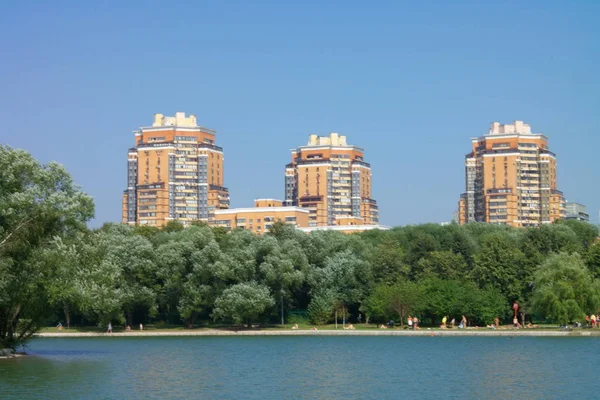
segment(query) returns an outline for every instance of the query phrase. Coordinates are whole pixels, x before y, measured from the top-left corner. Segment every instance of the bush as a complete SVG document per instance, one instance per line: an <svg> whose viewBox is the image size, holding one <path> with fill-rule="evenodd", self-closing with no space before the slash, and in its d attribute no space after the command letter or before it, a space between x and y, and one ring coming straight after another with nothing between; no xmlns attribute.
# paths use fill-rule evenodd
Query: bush
<svg viewBox="0 0 600 400"><path fill-rule="evenodd" d="M287 323L292 324L308 324L309 322L308 312L304 311L305 312L289 312L287 318Z"/></svg>
<svg viewBox="0 0 600 400"><path fill-rule="evenodd" d="M332 305L330 300L328 296L324 295L318 295L313 298L308 307L308 315L310 322L316 325L324 325L329 322L331 317L332 311Z"/></svg>

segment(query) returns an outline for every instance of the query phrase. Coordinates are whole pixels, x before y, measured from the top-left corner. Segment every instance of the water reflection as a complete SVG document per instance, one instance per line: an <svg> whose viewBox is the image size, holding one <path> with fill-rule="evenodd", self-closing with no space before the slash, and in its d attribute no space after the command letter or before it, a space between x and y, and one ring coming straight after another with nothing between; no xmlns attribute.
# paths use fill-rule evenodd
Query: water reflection
<svg viewBox="0 0 600 400"><path fill-rule="evenodd" d="M2 397L10 399L59 397L84 398L230 398L263 399L268 398L347 399L376 397L380 399L419 398L505 399L510 398L544 399L568 396L596 398L593 385L600 343L592 338L487 338L465 337L273 337L203 338L127 338L39 339L32 342L31 350L37 355L13 360L0 360L0 385Z"/></svg>

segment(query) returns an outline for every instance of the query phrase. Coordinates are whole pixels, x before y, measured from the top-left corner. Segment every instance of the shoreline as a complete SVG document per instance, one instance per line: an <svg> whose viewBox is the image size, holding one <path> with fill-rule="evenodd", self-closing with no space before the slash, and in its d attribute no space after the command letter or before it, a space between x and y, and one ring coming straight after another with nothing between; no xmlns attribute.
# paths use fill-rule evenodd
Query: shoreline
<svg viewBox="0 0 600 400"><path fill-rule="evenodd" d="M35 334L34 338L58 338L103 337L186 337L243 336L407 336L421 336L458 337L470 336L489 337L512 337L516 336L525 337L581 337L600 336L600 331L580 330L567 331L551 330L527 330L523 329L517 330L505 329L507 330L420 330L416 331L406 330L293 330L272 331L268 330L214 330L192 331L136 331L111 333L83 332L70 333L66 332L47 332Z"/></svg>
<svg viewBox="0 0 600 400"><path fill-rule="evenodd" d="M17 352L9 355L4 356L0 356L0 360L3 359L13 359L23 357L27 355L27 354L21 352Z"/></svg>

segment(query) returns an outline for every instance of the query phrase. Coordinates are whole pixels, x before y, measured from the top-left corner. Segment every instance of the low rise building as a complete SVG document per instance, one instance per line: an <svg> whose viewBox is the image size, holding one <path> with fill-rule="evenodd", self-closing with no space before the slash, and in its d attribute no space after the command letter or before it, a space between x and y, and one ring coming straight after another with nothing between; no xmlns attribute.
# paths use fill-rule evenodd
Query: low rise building
<svg viewBox="0 0 600 400"><path fill-rule="evenodd" d="M567 202L565 208L566 213L565 218L567 220L577 220L582 221L589 222L589 215L587 212L587 207L582 204L574 202Z"/></svg>
<svg viewBox="0 0 600 400"><path fill-rule="evenodd" d="M391 229L386 226L375 224L367 224L361 217L345 216L337 216L334 221L334 225L312 227L298 227L299 230L309 233L314 231L331 230L348 234L362 232L374 229L387 230Z"/></svg>
<svg viewBox="0 0 600 400"><path fill-rule="evenodd" d="M328 226L308 227L298 227L297 229L306 233L310 233L316 231L336 231L341 232L347 234L358 233L366 231L375 229L382 230L389 230L390 227L382 225L366 225L332 225Z"/></svg>
<svg viewBox="0 0 600 400"><path fill-rule="evenodd" d="M210 224L211 226L222 227L229 231L235 229L245 229L257 234L265 234L275 222L279 221L299 227L307 227L310 212L304 208L292 206L283 206L282 200L270 199L256 199L253 208L238 208L223 210L215 210L214 219Z"/></svg>

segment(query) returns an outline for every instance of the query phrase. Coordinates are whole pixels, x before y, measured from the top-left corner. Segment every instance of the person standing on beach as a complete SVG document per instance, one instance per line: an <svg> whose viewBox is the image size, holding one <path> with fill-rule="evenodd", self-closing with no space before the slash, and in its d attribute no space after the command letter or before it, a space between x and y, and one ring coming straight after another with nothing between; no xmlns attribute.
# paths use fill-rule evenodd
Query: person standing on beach
<svg viewBox="0 0 600 400"><path fill-rule="evenodd" d="M441 324L440 328L445 329L446 329L447 316L444 316L442 319L442 326Z"/></svg>
<svg viewBox="0 0 600 400"><path fill-rule="evenodd" d="M419 320L416 316L414 317L413 318L413 329L415 330L419 330L419 325L418 327L419 321Z"/></svg>
<svg viewBox="0 0 600 400"><path fill-rule="evenodd" d="M143 326L141 322L139 325L140 332L141 331L143 330Z"/></svg>
<svg viewBox="0 0 600 400"><path fill-rule="evenodd" d="M455 324L455 318L452 318L452 319L450 323L452 329L454 328Z"/></svg>
<svg viewBox="0 0 600 400"><path fill-rule="evenodd" d="M413 328L413 320L410 315L409 315L407 319L408 328L411 329Z"/></svg>
<svg viewBox="0 0 600 400"><path fill-rule="evenodd" d="M465 328L466 330L467 324L467 320L465 316L463 314L461 321L462 328Z"/></svg>
<svg viewBox="0 0 600 400"><path fill-rule="evenodd" d="M107 333L110 333L111 335L112 331L112 325L109 321L107 329Z"/></svg>
<svg viewBox="0 0 600 400"><path fill-rule="evenodd" d="M593 314L590 316L591 324L592 328L596 328L597 320L597 318L595 314Z"/></svg>

